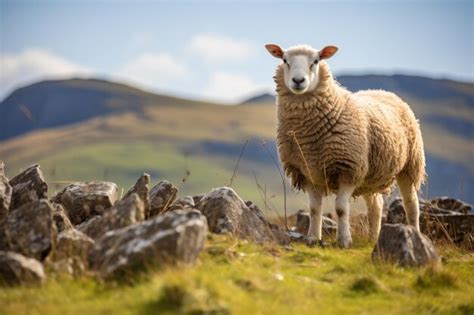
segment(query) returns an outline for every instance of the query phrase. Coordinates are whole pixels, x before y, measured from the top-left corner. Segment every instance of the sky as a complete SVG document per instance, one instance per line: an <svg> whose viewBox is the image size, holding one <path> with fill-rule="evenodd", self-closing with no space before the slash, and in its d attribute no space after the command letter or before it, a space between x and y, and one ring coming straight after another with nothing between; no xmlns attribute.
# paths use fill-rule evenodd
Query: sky
<svg viewBox="0 0 474 315"><path fill-rule="evenodd" d="M101 78L130 84L155 92L227 103L235 103L257 93L273 91L274 87L272 76L279 61L268 54L264 47L266 43L276 43L284 48L298 44L308 44L316 48L331 44L339 47L339 51L329 62L334 74L410 74L474 82L474 1L320 1L170 1L66 0L59 1L29 0L0 0L0 100L15 89L45 79L58 79L74 77Z"/></svg>

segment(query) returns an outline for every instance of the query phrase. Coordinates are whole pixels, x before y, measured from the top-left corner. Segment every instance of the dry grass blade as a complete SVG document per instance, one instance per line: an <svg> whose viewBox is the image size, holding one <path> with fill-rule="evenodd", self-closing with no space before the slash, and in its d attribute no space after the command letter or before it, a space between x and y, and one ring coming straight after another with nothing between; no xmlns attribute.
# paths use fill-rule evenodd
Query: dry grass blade
<svg viewBox="0 0 474 315"><path fill-rule="evenodd" d="M287 219L287 195L285 178L279 164L275 158L271 153L267 147L265 142L263 141L262 140L262 145L268 154L271 158L274 164L278 171L281 178L283 190L284 206L284 224L287 231L289 231L289 229Z"/></svg>
<svg viewBox="0 0 474 315"><path fill-rule="evenodd" d="M232 187L233 181L236 175L237 170L241 159L246 148L248 144L249 140L246 140L246 141L241 150L239 157L235 166L233 172L232 176L230 180L229 187Z"/></svg>

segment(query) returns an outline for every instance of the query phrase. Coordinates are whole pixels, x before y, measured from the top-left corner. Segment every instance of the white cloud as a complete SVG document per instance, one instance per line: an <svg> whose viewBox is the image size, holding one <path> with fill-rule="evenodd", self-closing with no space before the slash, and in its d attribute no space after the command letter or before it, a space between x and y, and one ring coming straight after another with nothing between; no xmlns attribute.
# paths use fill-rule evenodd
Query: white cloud
<svg viewBox="0 0 474 315"><path fill-rule="evenodd" d="M186 76L190 75L190 70L172 56L165 53L154 54L156 53L143 53L133 60L121 67L116 73L117 76L126 80L135 82L148 87L161 87L164 85L176 83L176 80L185 78Z"/></svg>
<svg viewBox="0 0 474 315"><path fill-rule="evenodd" d="M271 87L253 82L250 78L242 74L234 74L223 72L214 72L211 76L208 86L203 90L203 95L208 98L219 101L232 102L239 102L244 100L247 98L263 91L269 91Z"/></svg>
<svg viewBox="0 0 474 315"><path fill-rule="evenodd" d="M246 41L223 36L222 35L208 34L198 34L192 38L189 44L189 49L209 62L241 61L250 58L255 50L253 45Z"/></svg>
<svg viewBox="0 0 474 315"><path fill-rule="evenodd" d="M4 97L14 89L20 86L33 83L40 80L49 79L55 79L68 78L74 76L82 76L91 74L92 70L75 63L69 61L46 50L34 48L35 49L28 49L19 54L15 55L8 54L0 55L0 97Z"/></svg>

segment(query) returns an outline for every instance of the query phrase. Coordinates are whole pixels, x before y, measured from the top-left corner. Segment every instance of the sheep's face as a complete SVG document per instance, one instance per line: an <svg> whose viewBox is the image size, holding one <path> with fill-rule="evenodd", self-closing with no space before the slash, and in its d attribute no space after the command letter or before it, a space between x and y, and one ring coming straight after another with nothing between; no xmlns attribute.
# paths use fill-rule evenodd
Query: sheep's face
<svg viewBox="0 0 474 315"><path fill-rule="evenodd" d="M265 46L269 52L275 57L283 60L284 78L285 84L290 91L295 94L303 94L315 90L319 82L319 61L321 60L330 58L336 52L338 48L334 46L326 46L320 51L306 45L293 47L285 51L276 45L269 44Z"/></svg>

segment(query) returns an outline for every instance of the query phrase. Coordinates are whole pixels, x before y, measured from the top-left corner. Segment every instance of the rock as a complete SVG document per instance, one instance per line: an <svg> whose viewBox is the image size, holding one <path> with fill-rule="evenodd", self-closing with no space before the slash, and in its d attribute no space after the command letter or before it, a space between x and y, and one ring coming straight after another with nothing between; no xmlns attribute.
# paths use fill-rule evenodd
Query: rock
<svg viewBox="0 0 474 315"><path fill-rule="evenodd" d="M447 239L457 245L464 244L468 244L472 248L474 239L473 235L474 229L474 214L470 213L471 209L471 205L458 200L445 197L433 199L429 201L420 200L420 230L429 237L435 240L443 239ZM397 198L389 206L387 214L387 223L394 224L401 223L406 224L406 216L401 198Z"/></svg>
<svg viewBox="0 0 474 315"><path fill-rule="evenodd" d="M48 188L39 165L35 165L31 166L24 171L12 178L9 183L12 188L12 195L11 199L10 210L16 209L23 205L33 201L37 201L41 199L47 199L47 192Z"/></svg>
<svg viewBox="0 0 474 315"><path fill-rule="evenodd" d="M167 212L171 211L187 209L191 209L195 208L195 205L193 197L189 196L187 196L176 200L166 211Z"/></svg>
<svg viewBox="0 0 474 315"><path fill-rule="evenodd" d="M7 178L1 173L0 174L0 221L5 219L7 217L10 206L12 194L12 188Z"/></svg>
<svg viewBox="0 0 474 315"><path fill-rule="evenodd" d="M297 213L296 220L295 231L301 234L306 235L307 235L309 230L311 218L310 213L300 209Z"/></svg>
<svg viewBox="0 0 474 315"><path fill-rule="evenodd" d="M268 224L267 220L266 220L265 216L259 207L254 202L250 201L246 201L245 203L248 208L263 222L266 224Z"/></svg>
<svg viewBox="0 0 474 315"><path fill-rule="evenodd" d="M53 205L52 203L53 209L53 220L55 224L58 233L60 233L66 230L69 230L74 228L67 215L62 205L54 203Z"/></svg>
<svg viewBox="0 0 474 315"><path fill-rule="evenodd" d="M52 199L53 202L61 204L66 209L70 221L75 225L79 224L96 215L101 215L115 204L118 198L118 191L116 183L97 181L95 182L79 182L66 186L63 191L55 195Z"/></svg>
<svg viewBox="0 0 474 315"><path fill-rule="evenodd" d="M287 232L287 233L289 240L290 243L300 243L304 244L308 246L315 246L318 242L315 238L311 237L310 238L307 234L303 234L293 231L292 231Z"/></svg>
<svg viewBox="0 0 474 315"><path fill-rule="evenodd" d="M438 208L439 208L452 211L457 212L464 214L470 214L472 211L472 206L463 201L447 197L440 197L432 199L430 203Z"/></svg>
<svg viewBox="0 0 474 315"><path fill-rule="evenodd" d="M149 218L150 216L150 206L149 191L150 175L146 173L144 173L137 181L133 187L128 190L125 194L122 199L124 199L128 198L131 194L136 193L140 198L143 202L144 206L144 210L145 218Z"/></svg>
<svg viewBox="0 0 474 315"><path fill-rule="evenodd" d="M2 220L0 220L0 251L8 251L9 249L9 245L7 240L6 231L6 218Z"/></svg>
<svg viewBox="0 0 474 315"><path fill-rule="evenodd" d="M249 208L233 189L228 187L222 187L214 189L204 196L196 206L207 219L210 232L219 234L224 233L230 233L239 237L257 242L262 242L275 240L268 224L262 221L258 214L251 210Z"/></svg>
<svg viewBox="0 0 474 315"><path fill-rule="evenodd" d="M54 250L48 258L48 263L55 271L75 275L81 275L86 269L88 264L87 255L90 249L94 244L94 240L83 233L75 229L66 229L58 235L58 240Z"/></svg>
<svg viewBox="0 0 474 315"><path fill-rule="evenodd" d="M167 209L174 201L176 197L178 190L176 186L165 180L161 181L151 189L149 194L150 198L150 217L156 216Z"/></svg>
<svg viewBox="0 0 474 315"><path fill-rule="evenodd" d="M100 216L96 216L77 226L77 229L94 239L97 239L107 232L113 230L125 227L144 220L145 219L144 208L144 204L141 198L135 193L131 193L127 198L123 199L112 208Z"/></svg>
<svg viewBox="0 0 474 315"><path fill-rule="evenodd" d="M195 262L203 247L207 231L206 219L196 210L176 210L132 226L108 232L95 243L88 256L91 268L97 271L105 278L125 276L153 264L165 265L182 263L191 264Z"/></svg>
<svg viewBox="0 0 474 315"><path fill-rule="evenodd" d="M41 261L45 259L53 247L57 237L57 231L53 221L53 210L51 205L48 201L44 200L34 201L24 205L12 211L7 218L5 232L10 250L20 253L28 257L31 257Z"/></svg>
<svg viewBox="0 0 474 315"><path fill-rule="evenodd" d="M0 283L10 285L33 283L42 283L46 278L42 264L35 259L26 257L18 253L10 252L0 251Z"/></svg>
<svg viewBox="0 0 474 315"><path fill-rule="evenodd" d="M195 205L199 203L202 198L203 198L204 194L199 194L201 195L197 195L192 197L194 201L194 203Z"/></svg>
<svg viewBox="0 0 474 315"><path fill-rule="evenodd" d="M414 227L402 224L386 224L382 226L378 240L372 253L372 259L374 262L381 261L396 263L402 266L409 266L414 267L440 263L440 259L432 242L424 235L417 231Z"/></svg>
<svg viewBox="0 0 474 315"><path fill-rule="evenodd" d="M4 162L0 160L0 175L6 176L5 175L4 166Z"/></svg>

